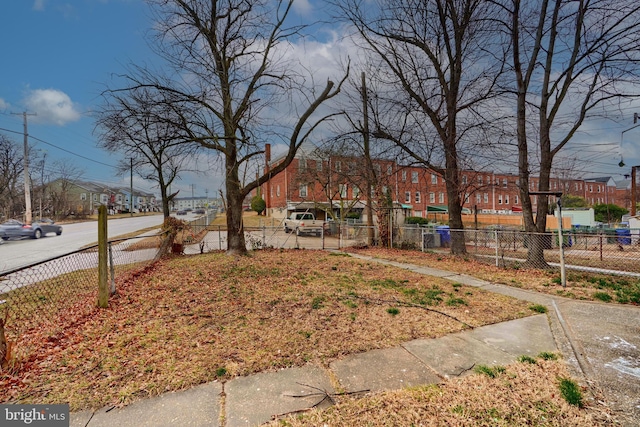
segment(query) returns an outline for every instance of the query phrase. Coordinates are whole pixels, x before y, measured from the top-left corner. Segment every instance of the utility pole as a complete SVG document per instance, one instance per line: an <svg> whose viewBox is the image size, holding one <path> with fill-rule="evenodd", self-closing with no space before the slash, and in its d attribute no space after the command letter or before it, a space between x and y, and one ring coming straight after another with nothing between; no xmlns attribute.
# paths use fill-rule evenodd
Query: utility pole
<svg viewBox="0 0 640 427"><path fill-rule="evenodd" d="M130 209L130 216L133 217L134 196L133 191L133 158L130 158Z"/></svg>
<svg viewBox="0 0 640 427"><path fill-rule="evenodd" d="M36 114L28 114L25 110L23 113L11 113L17 115L22 114L23 118L24 136L24 177L25 199L25 223L30 225L32 221L32 211L31 202L30 185L28 154L28 133L27 116L30 115L34 116Z"/></svg>

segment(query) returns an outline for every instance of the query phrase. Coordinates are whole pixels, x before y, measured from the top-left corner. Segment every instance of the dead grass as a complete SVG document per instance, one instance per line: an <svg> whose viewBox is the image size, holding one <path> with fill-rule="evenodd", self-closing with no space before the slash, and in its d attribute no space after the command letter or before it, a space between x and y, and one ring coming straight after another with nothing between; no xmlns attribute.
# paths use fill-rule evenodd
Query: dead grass
<svg viewBox="0 0 640 427"><path fill-rule="evenodd" d="M593 409L585 410L568 404L560 395L558 384L561 378L569 377L564 363L557 361L546 361L538 359L535 363L518 363L508 366L505 372L493 378L480 374L476 374L437 385L371 394L359 399L348 397L337 397L336 405L324 410L314 410L303 414L285 417L268 425L272 427L279 426L299 427L304 426L330 426L334 427L369 426L507 426L586 426L601 425L601 420L606 420L608 414Z"/></svg>
<svg viewBox="0 0 640 427"><path fill-rule="evenodd" d="M603 301L602 294L605 293L611 297L610 301L616 303L640 305L640 282L631 278L618 276L568 271L567 276L567 287L563 288L560 281L560 275L558 271L536 269L516 268L501 268L478 261L470 257L461 257L448 254L395 249L373 248L348 248L344 251L383 259L452 271L461 274L467 274L489 282L502 284L524 289L581 300L596 300Z"/></svg>
<svg viewBox="0 0 640 427"><path fill-rule="evenodd" d="M117 285L118 293L105 311L95 308L95 295L90 295L77 304L77 309L65 312L53 324L29 331L17 343L18 358L12 371L0 376L0 402L49 403L69 402L72 410L126 404L137 399L214 380L312 363L326 366L333 360L347 354L392 346L419 337L435 337L473 327L534 314L526 302L379 264L321 252L298 250L257 251L250 256L233 258L223 253L168 258L131 276ZM386 312L392 306L398 309L397 316Z"/></svg>

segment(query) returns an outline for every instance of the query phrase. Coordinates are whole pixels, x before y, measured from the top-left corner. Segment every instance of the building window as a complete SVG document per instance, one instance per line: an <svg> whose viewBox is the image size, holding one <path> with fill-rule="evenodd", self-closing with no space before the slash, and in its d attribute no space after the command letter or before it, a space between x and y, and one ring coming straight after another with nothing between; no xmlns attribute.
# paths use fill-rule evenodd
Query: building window
<svg viewBox="0 0 640 427"><path fill-rule="evenodd" d="M498 196L498 204L500 205L504 204L503 203L502 195L500 193Z"/></svg>
<svg viewBox="0 0 640 427"><path fill-rule="evenodd" d="M465 192L464 203L468 204L469 202L469 195L470 194L466 193Z"/></svg>
<svg viewBox="0 0 640 427"><path fill-rule="evenodd" d="M306 158L300 158L299 161L299 169L303 171L305 171L307 167L307 162Z"/></svg>
<svg viewBox="0 0 640 427"><path fill-rule="evenodd" d="M403 169L401 176L403 178L401 178L403 182L406 182L407 176L407 172L404 170Z"/></svg>
<svg viewBox="0 0 640 427"><path fill-rule="evenodd" d="M376 163L376 164L373 165L375 172L377 177L381 177L381 165Z"/></svg>
<svg viewBox="0 0 640 427"><path fill-rule="evenodd" d="M435 203L435 194L434 192L430 192L429 195L429 203Z"/></svg>
<svg viewBox="0 0 640 427"><path fill-rule="evenodd" d="M317 171L322 171L323 169L323 164L322 160L318 160L317 159L316 164Z"/></svg>
<svg viewBox="0 0 640 427"><path fill-rule="evenodd" d="M347 193L348 189L347 188L347 184L339 184L338 187L339 193L341 198L343 199L347 198Z"/></svg>
<svg viewBox="0 0 640 427"><path fill-rule="evenodd" d="M341 172L341 163L340 161L336 161L335 164L335 169L337 172Z"/></svg>
<svg viewBox="0 0 640 427"><path fill-rule="evenodd" d="M421 211L414 211L414 216L418 217L422 217L423 212Z"/></svg>
<svg viewBox="0 0 640 427"><path fill-rule="evenodd" d="M405 203L410 203L411 201L411 192L407 191L406 193L405 191Z"/></svg>
<svg viewBox="0 0 640 427"><path fill-rule="evenodd" d="M388 165L387 168L387 175L390 176L391 176L393 172L392 170L392 166L390 165Z"/></svg>
<svg viewBox="0 0 640 427"><path fill-rule="evenodd" d="M483 178L482 176L478 176L477 179L478 183L480 186L483 185Z"/></svg>
<svg viewBox="0 0 640 427"><path fill-rule="evenodd" d="M431 183L433 184L437 184L437 175L433 174L431 174Z"/></svg>
<svg viewBox="0 0 640 427"><path fill-rule="evenodd" d="M416 192L415 195L415 203L420 203L421 201L421 196L420 192Z"/></svg>
<svg viewBox="0 0 640 427"><path fill-rule="evenodd" d="M467 184L467 177L468 176L464 175L462 177L462 184L465 185Z"/></svg>
<svg viewBox="0 0 640 427"><path fill-rule="evenodd" d="M517 205L518 205L519 202L518 195L515 195L514 198L514 204Z"/></svg>
<svg viewBox="0 0 640 427"><path fill-rule="evenodd" d="M353 186L352 191L353 198L355 198L359 197L360 191L360 190L357 186Z"/></svg>
<svg viewBox="0 0 640 427"><path fill-rule="evenodd" d="M485 205L486 203L487 205L489 201L488 194L489 193L484 193L483 197Z"/></svg>
<svg viewBox="0 0 640 427"><path fill-rule="evenodd" d="M597 187L597 192L600 193L601 191L601 187L599 184Z"/></svg>
<svg viewBox="0 0 640 427"><path fill-rule="evenodd" d="M87 197L86 193L81 193L80 198L83 202L84 201L88 198Z"/></svg>
<svg viewBox="0 0 640 427"><path fill-rule="evenodd" d="M418 183L418 172L414 171L412 172L411 173L411 182L414 183Z"/></svg>
<svg viewBox="0 0 640 427"><path fill-rule="evenodd" d="M503 179L503 188L507 188L508 187L508 183L507 179Z"/></svg>
<svg viewBox="0 0 640 427"><path fill-rule="evenodd" d="M117 202L122 202L122 195L118 194L116 198Z"/></svg>
<svg viewBox="0 0 640 427"><path fill-rule="evenodd" d="M589 192L592 193L593 191L593 186L591 185L589 185ZM592 200L593 202L593 199Z"/></svg>
<svg viewBox="0 0 640 427"><path fill-rule="evenodd" d="M476 193L476 203L480 204L482 201L482 195L480 193Z"/></svg>
<svg viewBox="0 0 640 427"><path fill-rule="evenodd" d="M444 203L444 194L445 193L441 192L439 194L439 203Z"/></svg>
<svg viewBox="0 0 640 427"><path fill-rule="evenodd" d="M307 197L307 185L300 185L299 189L299 193L300 197L304 198Z"/></svg>
<svg viewBox="0 0 640 427"><path fill-rule="evenodd" d="M279 197L280 195L280 187L281 186L277 185L276 190L276 196Z"/></svg>
<svg viewBox="0 0 640 427"><path fill-rule="evenodd" d="M509 205L509 195L505 195L505 204L508 205Z"/></svg>
<svg viewBox="0 0 640 427"><path fill-rule="evenodd" d="M93 201L97 201L96 202L98 201L98 196L99 195L95 194L93 196Z"/></svg>

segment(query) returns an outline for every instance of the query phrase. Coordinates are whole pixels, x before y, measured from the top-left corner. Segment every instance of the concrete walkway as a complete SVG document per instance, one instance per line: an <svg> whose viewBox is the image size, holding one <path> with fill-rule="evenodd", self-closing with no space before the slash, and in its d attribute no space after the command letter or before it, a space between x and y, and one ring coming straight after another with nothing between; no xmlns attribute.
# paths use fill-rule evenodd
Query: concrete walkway
<svg viewBox="0 0 640 427"><path fill-rule="evenodd" d="M330 395L335 392L334 384L351 393L396 389L408 386L436 383L443 379L468 374L476 364L509 364L522 355L536 355L543 351L561 351L569 363L572 373L588 384L609 403L625 426L638 426L640 418L640 310L636 307L576 301L489 283L470 277L441 270L375 259L353 255L358 257L465 284L545 305L549 308L549 313L482 327L434 339L421 339L408 342L398 347L352 355L331 363L328 370L318 366L307 366L237 378L224 383L215 382L137 402L122 409L104 408L94 412L87 411L71 414L72 427L133 426L219 426L223 427L254 426L270 421L273 416L330 405Z"/></svg>

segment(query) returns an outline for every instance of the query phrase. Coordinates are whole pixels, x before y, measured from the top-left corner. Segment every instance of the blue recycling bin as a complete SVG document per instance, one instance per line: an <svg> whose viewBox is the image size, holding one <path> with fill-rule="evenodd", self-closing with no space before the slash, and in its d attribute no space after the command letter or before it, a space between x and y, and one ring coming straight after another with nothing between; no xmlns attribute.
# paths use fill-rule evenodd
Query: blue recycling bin
<svg viewBox="0 0 640 427"><path fill-rule="evenodd" d="M441 247L449 247L450 245L451 238L450 231L450 227L448 226L443 225L441 226L437 226L436 229L436 233L440 234L440 239Z"/></svg>
<svg viewBox="0 0 640 427"><path fill-rule="evenodd" d="M623 228L620 228L616 229L617 240L618 244L623 245L630 245L631 243L631 230L629 229Z"/></svg>

